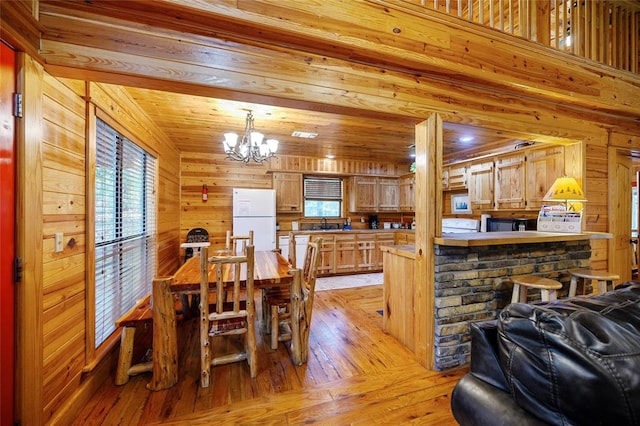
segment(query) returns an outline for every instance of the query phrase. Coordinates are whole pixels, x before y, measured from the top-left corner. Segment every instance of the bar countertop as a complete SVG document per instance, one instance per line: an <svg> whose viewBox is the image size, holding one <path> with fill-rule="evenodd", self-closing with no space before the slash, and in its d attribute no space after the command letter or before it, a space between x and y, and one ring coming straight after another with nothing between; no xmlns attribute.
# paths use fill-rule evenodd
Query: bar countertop
<svg viewBox="0 0 640 426"><path fill-rule="evenodd" d="M533 231L511 231L509 232L493 232L461 233L447 233L440 237L434 238L434 243L439 245L464 247L496 245L536 243L568 241L575 241L589 239L608 239L613 238L613 234L598 232L566 233L543 232Z"/></svg>

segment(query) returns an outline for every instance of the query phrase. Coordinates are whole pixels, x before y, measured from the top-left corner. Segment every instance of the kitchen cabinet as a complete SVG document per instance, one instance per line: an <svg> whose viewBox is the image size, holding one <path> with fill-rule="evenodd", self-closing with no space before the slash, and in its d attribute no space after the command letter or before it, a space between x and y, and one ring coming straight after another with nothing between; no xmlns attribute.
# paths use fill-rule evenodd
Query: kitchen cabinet
<svg viewBox="0 0 640 426"><path fill-rule="evenodd" d="M413 212L415 208L415 176L412 172L412 174L401 176L399 180L399 210L402 212Z"/></svg>
<svg viewBox="0 0 640 426"><path fill-rule="evenodd" d="M303 176L299 173L273 173L273 187L276 192L276 211L279 213L302 213L303 209Z"/></svg>
<svg viewBox="0 0 640 426"><path fill-rule="evenodd" d="M355 212L376 212L377 210L378 199L377 180L375 177L366 177L356 176L351 178L350 193L350 211Z"/></svg>
<svg viewBox="0 0 640 426"><path fill-rule="evenodd" d="M404 232L396 232L395 235L394 241L394 245L404 245L415 244L415 232L410 232L406 231Z"/></svg>
<svg viewBox="0 0 640 426"><path fill-rule="evenodd" d="M318 275L327 275L335 273L335 236L331 234L322 234L322 243L319 252L319 258L318 267L317 271Z"/></svg>
<svg viewBox="0 0 640 426"><path fill-rule="evenodd" d="M468 179L469 201L472 211L487 210L493 208L494 202L494 162L492 160L479 163L472 163L468 170Z"/></svg>
<svg viewBox="0 0 640 426"><path fill-rule="evenodd" d="M354 234L349 233L343 234L335 235L335 253L334 258L335 260L334 273L347 273L356 271L356 235Z"/></svg>
<svg viewBox="0 0 640 426"><path fill-rule="evenodd" d="M495 163L495 177L494 196L496 209L523 209L526 207L525 190L525 152L519 152L514 154L502 155L496 158Z"/></svg>
<svg viewBox="0 0 640 426"><path fill-rule="evenodd" d="M459 190L467 189L468 185L467 176L468 163L462 163L443 167L443 189L452 191Z"/></svg>
<svg viewBox="0 0 640 426"><path fill-rule="evenodd" d="M542 148L531 149L527 154L526 169L526 189L527 209L538 210L545 204L543 197L557 178L565 175L565 150L564 146L547 146Z"/></svg>
<svg viewBox="0 0 640 426"><path fill-rule="evenodd" d="M356 271L369 271L377 269L376 260L376 234L360 234L357 236L356 253Z"/></svg>
<svg viewBox="0 0 640 426"><path fill-rule="evenodd" d="M378 196L378 200L377 211L382 212L397 212L399 209L399 182L397 178L377 178Z"/></svg>
<svg viewBox="0 0 640 426"><path fill-rule="evenodd" d="M381 270L383 269L383 253L381 249L382 246L389 246L394 245L395 241L395 237L394 233L376 233L376 248L375 252L376 258L375 263L376 261L376 269Z"/></svg>
<svg viewBox="0 0 640 426"><path fill-rule="evenodd" d="M355 176L350 180L350 212L395 212L399 211L399 182L397 178L383 178Z"/></svg>

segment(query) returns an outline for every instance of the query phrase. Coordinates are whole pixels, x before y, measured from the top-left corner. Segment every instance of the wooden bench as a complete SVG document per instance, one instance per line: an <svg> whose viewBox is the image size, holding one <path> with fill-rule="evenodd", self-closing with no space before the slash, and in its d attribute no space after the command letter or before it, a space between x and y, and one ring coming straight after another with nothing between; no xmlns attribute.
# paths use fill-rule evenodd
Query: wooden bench
<svg viewBox="0 0 640 426"><path fill-rule="evenodd" d="M115 381L115 385L122 385L127 383L130 377L145 372L151 372L153 365L151 361L132 365L132 361L135 331L138 325L152 325L151 294L140 300L132 309L116 321L116 326L123 328L121 336L120 350L116 372Z"/></svg>
<svg viewBox="0 0 640 426"><path fill-rule="evenodd" d="M151 304L151 295L149 294L138 302L133 308L116 321L116 326L123 328L121 336L120 348L115 380L115 385L122 385L128 383L129 377L143 373L152 371L153 365L152 361L145 362L132 365L135 332L138 326L144 326L151 327L153 323ZM184 306L182 300L176 300L176 304L175 308L177 313L181 313Z"/></svg>

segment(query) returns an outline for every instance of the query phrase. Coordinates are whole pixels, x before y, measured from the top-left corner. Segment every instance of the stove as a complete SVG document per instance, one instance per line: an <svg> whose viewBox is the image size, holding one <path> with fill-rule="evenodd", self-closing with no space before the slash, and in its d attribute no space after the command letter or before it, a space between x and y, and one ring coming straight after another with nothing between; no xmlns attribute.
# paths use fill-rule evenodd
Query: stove
<svg viewBox="0 0 640 426"><path fill-rule="evenodd" d="M475 219L451 218L442 219L442 233L468 233L479 232L480 221Z"/></svg>

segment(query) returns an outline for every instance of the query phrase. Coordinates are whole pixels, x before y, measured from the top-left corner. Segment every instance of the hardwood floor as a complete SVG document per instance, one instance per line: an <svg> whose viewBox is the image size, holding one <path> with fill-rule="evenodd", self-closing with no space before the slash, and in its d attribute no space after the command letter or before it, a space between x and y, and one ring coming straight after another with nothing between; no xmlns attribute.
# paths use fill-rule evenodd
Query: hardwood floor
<svg viewBox="0 0 640 426"><path fill-rule="evenodd" d="M302 424L394 424L457 425L450 412L450 393L460 377L469 370L464 368L445 373L432 372L422 368L402 345L382 331L382 317L376 311L381 309L382 285L338 290L316 292L310 340L310 358L307 364L299 367L292 364L284 343L275 352L269 348L268 341L259 333L259 374L254 380L250 378L246 362L212 368L212 385L205 390L199 387L199 352L197 338L197 322L193 319L180 324L180 374L178 384L173 388L158 392L149 391L144 387L151 377L148 373L132 378L125 386L115 386L111 377L76 419L75 425L117 425L168 424L172 425L225 424L297 425Z"/></svg>

